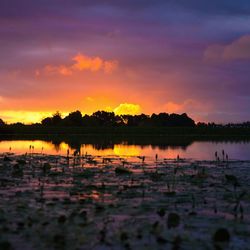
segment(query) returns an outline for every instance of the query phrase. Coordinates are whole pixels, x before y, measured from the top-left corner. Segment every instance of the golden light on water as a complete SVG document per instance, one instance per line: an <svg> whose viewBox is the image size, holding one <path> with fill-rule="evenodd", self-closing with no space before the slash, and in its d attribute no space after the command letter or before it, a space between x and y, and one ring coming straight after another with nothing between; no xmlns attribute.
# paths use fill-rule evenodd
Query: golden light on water
<svg viewBox="0 0 250 250"><path fill-rule="evenodd" d="M45 152L43 153L48 153L55 152L55 148L53 144L52 143L38 140L32 141L26 140L28 141L1 141L0 144L0 151L1 153L10 151L14 153L21 154L28 153L30 149L30 146L34 147L34 152L38 153Z"/></svg>
<svg viewBox="0 0 250 250"><path fill-rule="evenodd" d="M157 154L162 158L176 158L177 154L183 155L183 151L180 149L174 149L168 148L164 150L160 150L157 148L153 148L150 145L146 146L135 145L117 144L114 145L113 148L101 149L96 149L93 145L89 144L81 145L81 154L83 155L87 154L97 156L97 155L102 156L108 156L129 157L146 156L155 157L155 154ZM58 145L54 145L53 143L39 140L33 140L35 141L29 140L19 140L14 141L0 141L0 153L9 152L20 154L30 153L30 146L34 147L33 153L58 154L63 155L67 155L67 150L70 149L70 153L73 154L74 149L70 148L71 147L67 143L63 142Z"/></svg>
<svg viewBox="0 0 250 250"><path fill-rule="evenodd" d="M229 144L224 145L216 144L209 142L195 142L190 145L186 148L178 147L171 147L171 146L163 148L155 147L151 145L143 146L139 145L135 145L117 144L113 145L113 148L97 149L94 145L88 144L82 144L81 149L81 154L84 155L87 153L89 155L105 157L107 156L128 157L146 156L146 160L149 158L154 161L156 153L158 155L158 159L162 160L165 159L176 159L178 154L182 158L207 159L213 159L215 151L219 151L223 148L231 154L232 149ZM0 154L8 152L19 154L23 154L31 152L34 153L41 153L55 155L62 155L66 156L68 148L70 151L72 155L75 149L70 147L70 145L64 142L55 145L51 142L49 142L38 140L26 140L6 141L2 140L4 141L0 141ZM30 152L30 146L34 147L34 151L33 148Z"/></svg>
<svg viewBox="0 0 250 250"><path fill-rule="evenodd" d="M133 145L130 146L126 145L115 145L114 149L113 150L114 154L118 156L137 156L141 155L142 151L140 147Z"/></svg>

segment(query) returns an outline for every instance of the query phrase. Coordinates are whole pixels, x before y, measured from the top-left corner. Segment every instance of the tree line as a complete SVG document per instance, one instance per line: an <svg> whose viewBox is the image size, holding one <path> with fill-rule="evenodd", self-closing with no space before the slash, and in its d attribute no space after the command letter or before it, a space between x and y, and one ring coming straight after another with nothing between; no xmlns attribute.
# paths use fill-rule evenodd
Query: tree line
<svg viewBox="0 0 250 250"><path fill-rule="evenodd" d="M95 112L91 115L82 115L80 111L72 112L63 119L61 115L58 111L51 117L47 117L41 121L41 124L45 126L61 126L59 125L68 126L145 126L149 125L162 126L195 126L194 120L189 117L185 113L180 115L176 114L166 114L168 113L152 114L151 116L143 114L137 115L117 115L113 112L99 111Z"/></svg>
<svg viewBox="0 0 250 250"><path fill-rule="evenodd" d="M84 115L79 111L75 111L70 113L65 117L63 118L60 112L56 112L50 117L46 117L41 121L40 125L45 126L84 126L88 127L95 126L157 126L180 127L195 127L195 122L186 113L180 114L173 114L163 113L148 115L144 114L136 115L117 115L113 112L99 111L95 112L91 115ZM0 118L0 125L6 125L4 121ZM14 125L24 125L21 123L17 123Z"/></svg>
<svg viewBox="0 0 250 250"><path fill-rule="evenodd" d="M250 122L235 123L219 124L212 122L205 123L201 122L195 123L193 119L189 117L186 113L180 114L174 114L163 113L148 115L144 114L136 115L116 115L114 112L100 111L95 112L91 115L84 115L78 110L68 114L67 116L63 118L60 112L55 112L52 116L44 118L40 123L32 124L45 127L55 126L53 127L62 126L79 126L92 127L113 126L136 127L147 127L151 126L160 127L183 127L212 128L250 128ZM0 118L0 127L6 127L7 123ZM24 123L18 122L10 125L19 126L24 126Z"/></svg>

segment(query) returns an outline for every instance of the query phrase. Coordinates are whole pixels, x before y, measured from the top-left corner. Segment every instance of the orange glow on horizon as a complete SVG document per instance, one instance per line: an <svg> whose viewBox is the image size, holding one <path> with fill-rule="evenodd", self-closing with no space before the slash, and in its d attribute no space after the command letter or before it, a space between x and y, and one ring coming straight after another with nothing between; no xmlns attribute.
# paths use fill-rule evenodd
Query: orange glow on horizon
<svg viewBox="0 0 250 250"><path fill-rule="evenodd" d="M0 111L0 118L4 120L5 122L9 124L19 122L26 124L39 123L41 122L41 120L47 117L51 117L55 112L43 111L38 112L34 111L15 111L12 110L8 111ZM140 113L141 109L140 105L136 104L123 103L116 106L118 107L112 108L108 106L104 108L99 110L103 110L109 112L113 112L117 115L121 115L126 114L131 115L135 115ZM63 118L69 114L71 112L75 110L73 110L69 112L60 112ZM85 98L90 102L91 102L95 101L90 97ZM91 113L86 113L82 112L83 115L88 114L93 114Z"/></svg>
<svg viewBox="0 0 250 250"><path fill-rule="evenodd" d="M26 89L19 91L18 95L8 96L0 96L0 118L7 123L12 123L21 122L26 124L35 123L39 123L44 117L50 117L58 110L64 118L69 113L78 110L84 115L86 114L90 115L99 110L113 112L117 115L122 115L126 114L133 115L158 113L163 112L180 114L185 112L194 119L198 118L197 116L211 110L209 106L192 99L175 98L175 93L184 92L178 90L178 84L167 91L165 85L158 89L152 89L152 83L146 78L144 78L144 72L132 65L125 65L117 58L113 59L113 56L107 58L102 55L95 55L90 56L83 53L69 55L69 59L54 61L46 61L43 65L14 72L10 72L9 77L5 81L18 81L25 78L25 83ZM184 79L169 75L163 77L159 76L154 76L157 82L176 83L180 82Z"/></svg>
<svg viewBox="0 0 250 250"><path fill-rule="evenodd" d="M8 111L0 111L0 118L5 122L9 124L14 123L20 122L26 124L36 123L41 121L43 118L47 117L52 116L53 112L44 112L26 111L17 111L9 110L11 111L6 110Z"/></svg>
<svg viewBox="0 0 250 250"><path fill-rule="evenodd" d="M85 103L84 108L76 108L71 110L65 111L61 111L60 109L56 109L53 111L46 111L24 110L0 110L0 119L9 124L20 122L24 124L29 124L40 123L44 118L48 117L52 117L56 112L58 110L62 117L62 118L66 117L70 113L78 110L84 115L92 115L94 112L99 111L113 112L117 115L139 115L143 113L149 115L150 115L154 112L145 112L141 105L133 103L121 103L118 105L114 105L112 102L109 106L109 100L104 98L97 101L98 97L94 97L87 96L85 99ZM180 105L174 103L168 102L164 109L157 112L157 109L154 113L166 112L167 113L175 113L180 114L186 111L182 109ZM189 112L186 112L195 122L203 120L199 115L193 116Z"/></svg>

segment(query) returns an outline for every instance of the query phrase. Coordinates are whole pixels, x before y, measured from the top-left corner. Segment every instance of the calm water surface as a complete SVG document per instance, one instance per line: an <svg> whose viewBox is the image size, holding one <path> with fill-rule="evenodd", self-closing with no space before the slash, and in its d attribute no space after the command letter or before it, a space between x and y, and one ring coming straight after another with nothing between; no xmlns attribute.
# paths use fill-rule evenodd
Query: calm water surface
<svg viewBox="0 0 250 250"><path fill-rule="evenodd" d="M112 155L121 156L141 156L154 157L157 153L159 158L176 158L178 154L181 158L191 158L201 160L209 160L214 159L214 154L216 150L220 156L223 149L228 154L230 159L246 160L250 160L250 142L200 142L193 142L189 145L181 146L174 146L168 145L164 146L140 145L129 145L125 142L102 147L95 144L80 144L82 154L88 154L104 156ZM75 149L72 146L64 142L54 144L50 142L39 140L2 140L0 143L0 153L10 152L18 154L29 153L30 151L30 146L34 147L34 153L40 153L60 155L66 155L68 148L72 154Z"/></svg>

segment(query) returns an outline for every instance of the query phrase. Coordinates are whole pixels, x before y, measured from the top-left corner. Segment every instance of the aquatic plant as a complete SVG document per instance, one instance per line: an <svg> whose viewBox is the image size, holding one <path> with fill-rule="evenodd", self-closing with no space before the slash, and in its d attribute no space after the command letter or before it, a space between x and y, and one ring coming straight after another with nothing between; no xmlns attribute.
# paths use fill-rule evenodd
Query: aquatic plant
<svg viewBox="0 0 250 250"><path fill-rule="evenodd" d="M165 209L163 208L161 208L157 210L157 214L161 217L164 217L166 213Z"/></svg>
<svg viewBox="0 0 250 250"><path fill-rule="evenodd" d="M174 228L179 226L180 222L180 217L177 213L171 212L173 213L169 213L167 219L167 226L169 229Z"/></svg>
<svg viewBox="0 0 250 250"><path fill-rule="evenodd" d="M115 169L115 173L118 174L132 174L132 171L130 169L123 167L116 167Z"/></svg>
<svg viewBox="0 0 250 250"><path fill-rule="evenodd" d="M155 157L146 157L144 164L145 171L143 171L139 158L131 157L124 158L112 156L106 156L112 160L106 160L104 165L102 157L92 155L83 159L85 165L84 169L78 164L72 166L73 156L70 156L70 165L67 166L67 156L33 155L12 155L2 154L0 158L0 177L1 197L4 202L0 203L0 244L6 238L14 248L16 236L22 240L29 239L24 245L25 249L29 249L29 241L35 247L42 249L111 249L144 249L146 243L149 249L184 249L188 248L201 249L203 245L207 248L220 247L228 243L232 244L232 248L237 249L237 242L241 241L243 248L247 249L248 244L248 210L249 202L247 191L248 184L244 180L248 180L248 162L231 162L227 169L215 167L215 161L168 160L166 165L158 159L158 172L154 172L155 162ZM23 172L23 177L12 177L11 173L16 163ZM230 235L229 241L226 236L216 231L223 225ZM232 212L244 220L240 222L230 219ZM211 213L214 201L216 209L221 212L216 215ZM4 161L5 155L9 157L12 161ZM122 165L122 160L126 158L126 164ZM199 212L199 216L194 217L188 215L194 215ZM203 185L191 185L196 182ZM91 163L85 162L89 158ZM61 171L65 165L65 172Z"/></svg>
<svg viewBox="0 0 250 250"><path fill-rule="evenodd" d="M189 215L196 215L197 214L195 210L196 208L196 200L194 194L192 194L191 199L192 204L191 207L191 213L190 211Z"/></svg>
<svg viewBox="0 0 250 250"><path fill-rule="evenodd" d="M45 175L50 171L51 167L50 163L47 162L43 164L43 174Z"/></svg>
<svg viewBox="0 0 250 250"><path fill-rule="evenodd" d="M230 235L229 231L225 228L220 228L218 229L217 229L213 236L213 238L212 238L215 249L226 249L230 240Z"/></svg>
<svg viewBox="0 0 250 250"><path fill-rule="evenodd" d="M238 213L240 213L240 218L243 219L244 217L244 212L242 200L246 194L246 191L241 192L238 196L236 194L235 196L235 204L233 210L233 212L236 219L238 217Z"/></svg>

